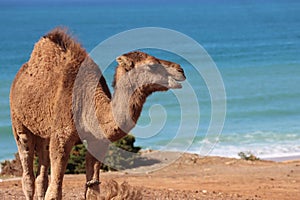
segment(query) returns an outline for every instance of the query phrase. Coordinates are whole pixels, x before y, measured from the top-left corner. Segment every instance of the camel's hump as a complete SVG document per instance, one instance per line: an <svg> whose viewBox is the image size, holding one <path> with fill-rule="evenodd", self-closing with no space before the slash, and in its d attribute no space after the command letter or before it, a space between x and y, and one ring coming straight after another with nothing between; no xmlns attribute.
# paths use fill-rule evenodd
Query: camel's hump
<svg viewBox="0 0 300 200"><path fill-rule="evenodd" d="M57 27L45 35L44 38L47 38L56 44L64 51L70 50L74 52L83 51L83 48L82 48L80 43L73 37L72 37L67 28L61 27Z"/></svg>

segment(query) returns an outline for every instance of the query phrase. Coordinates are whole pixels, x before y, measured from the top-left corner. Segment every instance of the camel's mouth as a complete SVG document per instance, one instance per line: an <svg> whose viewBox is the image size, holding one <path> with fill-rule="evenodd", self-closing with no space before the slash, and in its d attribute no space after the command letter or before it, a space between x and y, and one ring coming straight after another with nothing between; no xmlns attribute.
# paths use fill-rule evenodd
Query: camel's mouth
<svg viewBox="0 0 300 200"><path fill-rule="evenodd" d="M172 89L178 89L182 88L182 87L181 83L174 79L173 77L169 76L168 79L168 87Z"/></svg>

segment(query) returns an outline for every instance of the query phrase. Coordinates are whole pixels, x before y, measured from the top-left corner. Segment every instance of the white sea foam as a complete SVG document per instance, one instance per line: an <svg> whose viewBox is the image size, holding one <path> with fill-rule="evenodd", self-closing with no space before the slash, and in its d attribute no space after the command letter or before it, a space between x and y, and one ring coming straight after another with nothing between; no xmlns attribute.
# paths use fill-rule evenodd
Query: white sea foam
<svg viewBox="0 0 300 200"><path fill-rule="evenodd" d="M268 158L274 158L296 156L300 155L300 135L293 133L280 133L272 132L257 131L244 134L243 133L225 134L221 135L221 137L215 140L201 137L196 138L191 146L187 151L191 153L201 154L202 145L206 145L207 143L212 142L219 141L208 155L217 156L239 158L238 154L241 152L249 152L263 159ZM185 139L176 138L176 146L171 149L166 150L178 151L182 151L185 143ZM155 149L162 149L162 143L156 146L151 146Z"/></svg>
<svg viewBox="0 0 300 200"><path fill-rule="evenodd" d="M291 140L287 141L274 141L262 142L258 141L249 143L243 142L245 143L221 143L223 142L218 143L215 147L210 153L209 155L216 156L230 157L239 158L238 153L243 152L249 152L259 157L260 158L269 158L284 157L295 156L300 155L300 140ZM191 152L195 153L199 153L199 149L198 149L194 146L195 147L191 148Z"/></svg>

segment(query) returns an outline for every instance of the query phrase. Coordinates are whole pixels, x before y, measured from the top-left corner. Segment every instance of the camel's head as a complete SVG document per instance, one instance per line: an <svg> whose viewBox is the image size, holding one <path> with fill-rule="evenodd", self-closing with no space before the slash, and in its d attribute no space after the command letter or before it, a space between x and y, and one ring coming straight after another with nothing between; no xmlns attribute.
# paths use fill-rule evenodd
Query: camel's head
<svg viewBox="0 0 300 200"><path fill-rule="evenodd" d="M172 62L159 59L145 53L136 51L138 52L131 52L120 56L116 59L119 65L116 69L115 78L114 77L113 88L120 79L126 75L131 78L130 82L137 81L143 84L151 87L155 91L164 91L169 89L182 88L180 81L184 81L186 78L183 70L179 64Z"/></svg>

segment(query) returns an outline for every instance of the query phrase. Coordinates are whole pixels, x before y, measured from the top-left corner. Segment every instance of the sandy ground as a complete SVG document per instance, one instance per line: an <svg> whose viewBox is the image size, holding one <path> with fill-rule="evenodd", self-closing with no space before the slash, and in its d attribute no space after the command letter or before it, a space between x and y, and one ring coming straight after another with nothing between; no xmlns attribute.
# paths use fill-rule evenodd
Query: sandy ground
<svg viewBox="0 0 300 200"><path fill-rule="evenodd" d="M170 163L164 168L154 171L148 171L154 167L161 167L164 162L170 160L174 154L169 152L160 153L159 158L160 162L146 167L142 167L129 171L113 172L101 173L101 192L104 193L111 185L112 180L116 181L119 185L126 182L128 190L132 193L139 193L142 199L185 199L190 200L194 199L209 200L222 200L226 199L235 200L257 199L284 200L300 200L300 160L296 161L277 162L265 161L248 161L235 159L216 157L209 157L201 158L196 155L190 154L184 154L175 162ZM64 180L63 189L63 199L83 199L85 175L66 175ZM2 179L0 182L0 199L25 199L22 190L21 181L18 177L17 179Z"/></svg>

